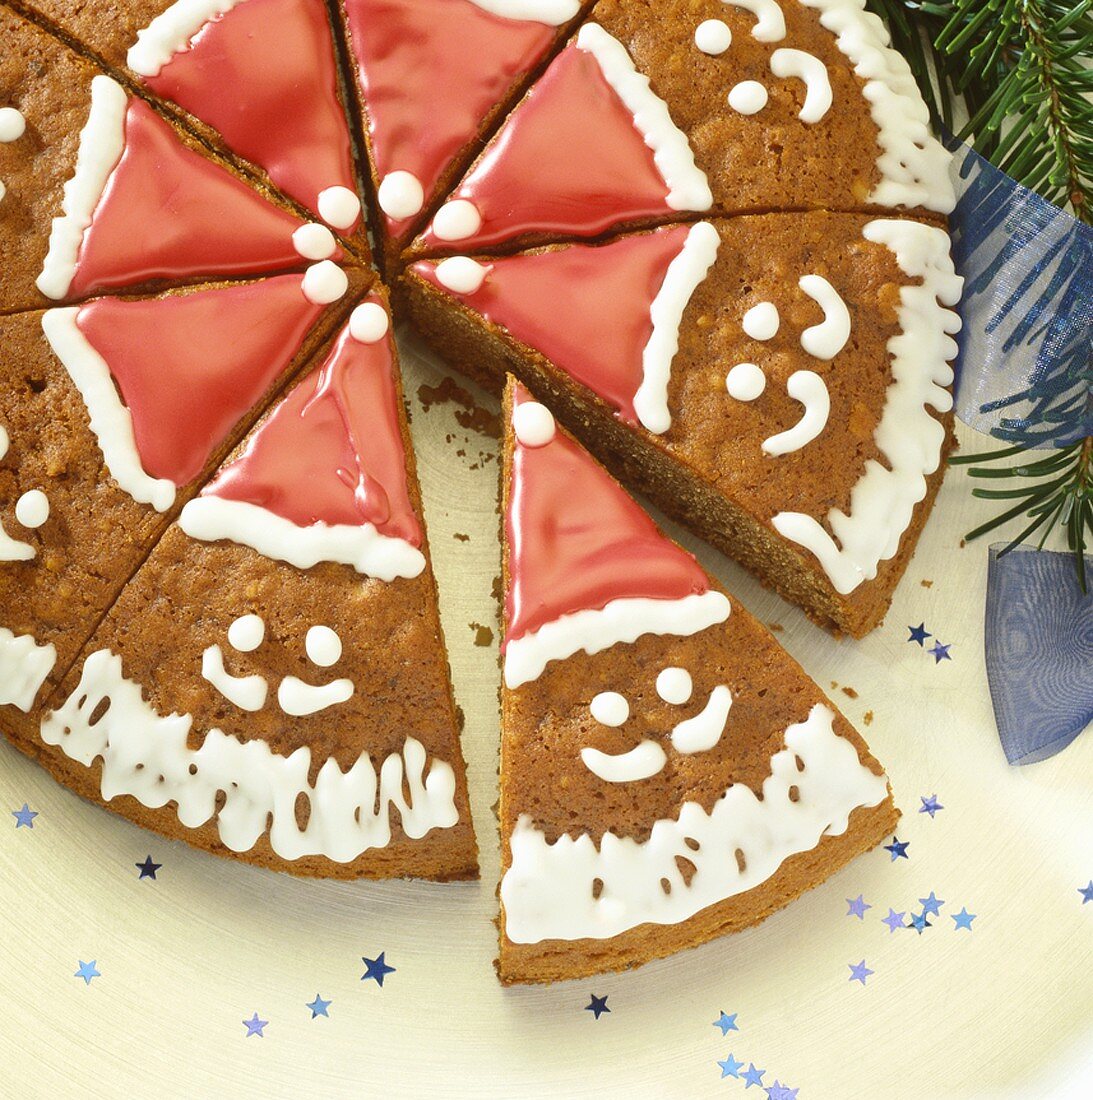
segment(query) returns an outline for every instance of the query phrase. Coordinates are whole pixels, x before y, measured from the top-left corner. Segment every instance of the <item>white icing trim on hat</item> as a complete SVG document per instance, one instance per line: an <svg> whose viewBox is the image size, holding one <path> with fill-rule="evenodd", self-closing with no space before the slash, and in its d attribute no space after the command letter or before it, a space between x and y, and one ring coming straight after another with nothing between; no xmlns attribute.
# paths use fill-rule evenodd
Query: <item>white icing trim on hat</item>
<svg viewBox="0 0 1093 1100"><path fill-rule="evenodd" d="M805 720L785 729L785 748L773 755L760 799L746 784L732 784L707 813L697 802L685 802L676 818L654 822L648 841L640 842L607 831L598 846L587 833L549 843L528 815L521 815L510 839L511 863L500 884L505 936L513 943L537 943L545 940L608 939L644 923L679 924L709 906L752 889L771 878L790 856L814 849L824 837L844 834L854 809L879 805L888 796L886 777L876 775L860 762L854 745L833 730L834 711L816 703ZM687 883L676 859L685 859L695 870ZM743 855L743 870L732 854L739 850ZM666 893L661 880L671 884Z"/></svg>
<svg viewBox="0 0 1093 1100"><path fill-rule="evenodd" d="M193 538L204 541L227 540L250 547L267 558L284 561L300 569L309 569L321 561L350 565L360 573L388 582L398 578L412 578L422 574L426 563L423 553L404 539L381 534L371 522L355 525L318 523L302 526L252 503L209 495L196 497L185 505L178 519L181 529Z"/></svg>
<svg viewBox="0 0 1093 1100"><path fill-rule="evenodd" d="M418 740L408 736L401 751L387 756L378 772L365 751L345 774L332 756L322 764L313 787L308 780L313 753L303 745L287 757L273 752L265 740L242 741L214 727L206 733L198 750L186 745L194 719L188 714L161 715L144 700L141 685L124 678L121 658L105 649L92 653L84 663L79 683L65 702L41 721L41 739L87 767L101 758L101 795L106 802L124 793L153 809L175 804L180 822L187 828L197 828L214 819L221 840L232 852L248 852L268 830L272 851L286 860L318 855L345 864L369 849L386 847L391 840L390 807L396 806L404 834L418 840L435 828L450 828L458 822L455 775L451 765L434 757L426 770L427 752ZM295 820L298 796L306 796L311 810L303 832ZM107 699L110 707L93 724L90 719ZM216 801L223 794L224 806L217 814Z"/></svg>
<svg viewBox="0 0 1093 1100"><path fill-rule="evenodd" d="M155 77L171 60L175 54L186 50L194 36L210 21L230 11L245 0L176 0L145 27L137 32L137 40L128 51L126 60L130 69L143 77Z"/></svg>
<svg viewBox="0 0 1093 1100"><path fill-rule="evenodd" d="M13 705L25 713L29 713L33 707L36 696L55 665L56 659L56 649L52 644L40 645L31 634L16 635L5 627L0 627L0 705Z"/></svg>
<svg viewBox="0 0 1093 1100"><path fill-rule="evenodd" d="M703 211L710 209L714 201L705 174L697 167L687 136L673 123L666 103L651 90L649 78L637 71L625 47L598 24L586 23L576 37L576 48L593 55L605 79L632 115L635 127L642 135L646 144L653 152L654 161L668 188L666 203L671 209Z"/></svg>
<svg viewBox="0 0 1093 1100"><path fill-rule="evenodd" d="M128 98L121 86L110 77L99 75L92 79L90 87L90 107L86 122L80 134L73 176L64 185L60 216L53 218L47 254L35 283L41 293L54 300L63 299L68 293L77 268L79 249L109 179L123 153L125 144L125 120Z"/></svg>
<svg viewBox="0 0 1093 1100"><path fill-rule="evenodd" d="M888 341L892 378L874 440L888 467L872 459L852 491L848 513L833 509L826 518L834 539L814 517L786 511L773 516L773 527L784 537L799 544L816 556L836 591L845 595L876 576L880 562L895 556L916 504L926 496L926 476L938 469L946 428L928 411L949 412L954 401L946 388L954 381L950 363L958 351L952 336L961 328L960 317L949 308L959 303L963 280L953 271L948 234L943 229L913 221L881 219L865 224L863 238L890 248L903 274L923 280L921 284L901 287L898 317L900 331Z"/></svg>
<svg viewBox="0 0 1093 1100"><path fill-rule="evenodd" d="M560 26L575 17L580 8L580 0L469 0L476 6L494 15L514 20L534 21L553 26Z"/></svg>
<svg viewBox="0 0 1093 1100"><path fill-rule="evenodd" d="M89 416L91 430L95 434L107 468L119 487L139 503L149 504L159 512L167 511L174 502L177 488L173 480L153 478L144 470L137 446L130 411L122 403L107 363L81 332L76 321L79 307L52 308L42 315L42 329L51 347L81 394Z"/></svg>
<svg viewBox="0 0 1093 1100"><path fill-rule="evenodd" d="M786 30L783 13L776 0L722 0L725 4L748 11L757 17L757 21L751 32L753 39L763 42L775 42L785 38Z"/></svg>
<svg viewBox="0 0 1093 1100"><path fill-rule="evenodd" d="M663 282L649 308L654 328L642 354L642 380L634 398L634 409L642 425L658 435L666 432L672 424L668 406L668 388L671 366L679 345L679 331L683 315L695 291L705 278L715 261L720 243L720 236L712 223L700 222L690 228L681 250L669 265Z"/></svg>
<svg viewBox="0 0 1093 1100"><path fill-rule="evenodd" d="M878 128L877 141L882 151L876 162L882 179L868 198L869 203L889 207L923 207L946 214L954 210L955 196L949 173L950 154L931 133L928 112L906 59L890 47L890 35L879 17L864 10L865 0L799 0L805 6L820 11L820 24L835 36L838 49L850 60L857 75L866 82L863 93L870 106L871 117Z"/></svg>
<svg viewBox="0 0 1093 1100"><path fill-rule="evenodd" d="M620 643L632 643L645 634L689 636L727 619L731 609L728 599L720 592L711 590L675 599L658 599L643 597L625 597L609 601L603 608L595 608L564 614L529 633L506 643L504 659L504 677L506 688L513 689L538 678L550 661L565 659L582 650L591 655Z"/></svg>

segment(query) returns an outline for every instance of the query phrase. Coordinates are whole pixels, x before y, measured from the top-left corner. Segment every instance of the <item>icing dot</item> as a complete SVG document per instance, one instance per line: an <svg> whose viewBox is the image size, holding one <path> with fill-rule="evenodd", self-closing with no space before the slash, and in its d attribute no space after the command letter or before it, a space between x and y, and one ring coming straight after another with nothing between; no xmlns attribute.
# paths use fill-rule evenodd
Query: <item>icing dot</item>
<svg viewBox="0 0 1093 1100"><path fill-rule="evenodd" d="M554 438L556 430L554 418L548 409L540 403L528 402L520 405L515 409L513 416L513 425L516 436L521 444L534 448L544 446Z"/></svg>
<svg viewBox="0 0 1093 1100"><path fill-rule="evenodd" d="M439 240L448 241L461 240L471 236L478 231L482 222L481 214L473 203L465 199L457 199L445 203L434 216L432 227L433 232Z"/></svg>
<svg viewBox="0 0 1093 1100"><path fill-rule="evenodd" d="M420 182L411 172L396 170L383 177L377 192L377 198L382 211L393 219L405 219L419 213L424 203L424 192Z"/></svg>
<svg viewBox="0 0 1093 1100"><path fill-rule="evenodd" d="M625 697L616 692L601 692L594 697L590 704L590 710L594 719L601 724L606 726L615 727L623 725L629 717L629 705Z"/></svg>
<svg viewBox="0 0 1093 1100"><path fill-rule="evenodd" d="M440 261L435 270L436 276L441 285L454 293L463 294L473 294L479 290L490 268L480 264L468 257L457 256Z"/></svg>
<svg viewBox="0 0 1093 1100"><path fill-rule="evenodd" d="M9 447L10 441L7 429L0 424L0 460L5 456Z"/></svg>
<svg viewBox="0 0 1093 1100"><path fill-rule="evenodd" d="M17 140L24 134L26 127L25 119L21 112L11 107L0 108L0 142L6 143Z"/></svg>
<svg viewBox="0 0 1093 1100"><path fill-rule="evenodd" d="M321 260L331 257L336 250L336 243L333 235L327 227L316 223L308 223L297 228L292 235L293 244L297 252L304 258L314 260Z"/></svg>
<svg viewBox="0 0 1093 1100"><path fill-rule="evenodd" d="M745 334L755 340L764 341L770 340L777 334L780 324L780 317L776 307L773 303L764 301L750 308L743 316L742 325Z"/></svg>
<svg viewBox="0 0 1093 1100"><path fill-rule="evenodd" d="M383 339L389 329L389 319L387 311L378 302L366 302L357 306L351 314L349 323L350 335L355 341L365 344L373 344Z"/></svg>
<svg viewBox="0 0 1093 1100"><path fill-rule="evenodd" d="M726 378L726 387L730 396L739 401L753 401L761 395L765 387L765 375L761 368L752 363L740 363L731 368Z"/></svg>
<svg viewBox="0 0 1093 1100"><path fill-rule="evenodd" d="M753 115L767 105L768 95L766 88L756 81L746 80L735 85L728 94L728 104L734 110L743 115Z"/></svg>
<svg viewBox="0 0 1093 1100"><path fill-rule="evenodd" d="M667 667L659 673L656 682L656 691L660 698L665 702L676 705L682 705L690 699L693 688L692 679L687 670L679 667Z"/></svg>
<svg viewBox="0 0 1093 1100"><path fill-rule="evenodd" d="M262 643L265 637L265 624L262 618L255 614L247 614L235 619L228 628L227 636L229 644L236 650L240 652L251 652L257 649Z"/></svg>
<svg viewBox="0 0 1093 1100"><path fill-rule="evenodd" d="M357 195L345 186L332 186L321 191L318 197L318 211L324 221L338 229L348 229L354 224L360 213L360 201Z"/></svg>
<svg viewBox="0 0 1093 1100"><path fill-rule="evenodd" d="M15 516L18 522L24 527L34 529L43 525L48 519L50 512L50 507L48 499L43 491L35 489L24 493L18 500L15 506Z"/></svg>
<svg viewBox="0 0 1093 1100"><path fill-rule="evenodd" d="M303 276L302 289L306 298L313 303L323 305L331 303L341 298L348 290L348 278L344 271L330 260L324 260L308 267Z"/></svg>
<svg viewBox="0 0 1093 1100"><path fill-rule="evenodd" d="M306 635L305 642L305 648L308 658L314 663L324 667L328 667L334 664L340 659L342 652L342 643L338 634L331 628L321 625L311 626Z"/></svg>
<svg viewBox="0 0 1093 1100"><path fill-rule="evenodd" d="M724 53L730 45L732 39L731 30L727 24L717 19L708 19L699 24L695 31L694 40L697 47L701 52L714 56Z"/></svg>

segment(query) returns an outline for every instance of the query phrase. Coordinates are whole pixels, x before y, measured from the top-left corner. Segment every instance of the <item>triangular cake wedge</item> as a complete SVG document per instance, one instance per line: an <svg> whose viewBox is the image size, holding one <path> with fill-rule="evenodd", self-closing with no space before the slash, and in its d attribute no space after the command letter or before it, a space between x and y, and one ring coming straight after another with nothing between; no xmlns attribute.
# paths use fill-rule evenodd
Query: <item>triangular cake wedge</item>
<svg viewBox="0 0 1093 1100"><path fill-rule="evenodd" d="M348 49L356 73L372 181L389 250L393 256L439 193L446 191L470 161L474 149L521 92L586 3L573 0L387 0L340 0L338 8ZM468 233L468 226L456 207L439 230L453 240Z"/></svg>
<svg viewBox="0 0 1093 1100"><path fill-rule="evenodd" d="M619 485L522 388L510 383L504 406L504 566L505 624L499 819L502 853L499 977L504 983L557 981L628 968L757 923L890 833L898 817L885 776L860 736L770 634L706 575L694 558L664 536Z"/></svg>
<svg viewBox="0 0 1093 1100"><path fill-rule="evenodd" d="M774 209L892 210L941 217L955 206L945 149L930 132L928 114L906 61L888 45L888 34L877 16L864 12L864 0L726 0L650 3L645 0L602 0L576 37L516 108L450 197L464 209L463 222L479 227L457 245L462 252L596 236L610 229L666 221L687 210L727 215ZM416 251L453 251L432 224L416 243Z"/></svg>
<svg viewBox="0 0 1093 1100"><path fill-rule="evenodd" d="M78 306L0 317L0 545L0 729L20 737L37 728L37 711L120 591L173 519L287 381L309 361L349 307L349 294L365 290L364 276L353 272L345 297L330 290L346 291L346 275L330 264L305 274L171 292L153 299L96 299Z"/></svg>
<svg viewBox="0 0 1093 1100"><path fill-rule="evenodd" d="M89 642L41 726L34 752L59 779L85 795L150 828L212 851L298 874L362 877L468 878L478 871L458 732L386 302L375 293L356 308L326 356L276 404L162 539Z"/></svg>
<svg viewBox="0 0 1093 1100"><path fill-rule="evenodd" d="M919 221L815 212L760 215L662 228L596 245L573 244L502 257L416 262L403 278L402 289L417 327L440 353L495 390L512 369L610 468L827 626L859 637L881 622L939 488L951 439L951 381L961 281L953 272L945 230Z"/></svg>
<svg viewBox="0 0 1093 1100"><path fill-rule="evenodd" d="M122 87L100 68L35 25L8 11L0 14L5 50L0 66L6 107L15 108L21 132L0 142L0 176L6 193L0 204L0 313L32 308L115 290L141 294L227 276L242 277L301 268L313 260L342 257L334 238L325 226L310 224L241 178L225 161Z"/></svg>

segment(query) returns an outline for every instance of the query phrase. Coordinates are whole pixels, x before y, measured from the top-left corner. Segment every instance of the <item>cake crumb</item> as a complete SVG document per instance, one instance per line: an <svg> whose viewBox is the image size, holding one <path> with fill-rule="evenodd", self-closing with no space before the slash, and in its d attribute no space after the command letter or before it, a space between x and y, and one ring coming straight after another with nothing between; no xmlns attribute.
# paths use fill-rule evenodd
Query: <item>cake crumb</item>
<svg viewBox="0 0 1093 1100"><path fill-rule="evenodd" d="M858 692L850 686L845 686L840 690L851 699L858 699Z"/></svg>
<svg viewBox="0 0 1093 1100"><path fill-rule="evenodd" d="M477 405L471 393L458 384L451 376L445 376L436 387L423 383L418 387L417 396L424 410L428 412L434 405L452 403L461 407L455 411L455 418L461 427L493 439L499 439L501 435L501 422L498 414Z"/></svg>
<svg viewBox="0 0 1093 1100"><path fill-rule="evenodd" d="M920 580L920 585L924 588L932 588L933 584L933 580L925 579Z"/></svg>
<svg viewBox="0 0 1093 1100"><path fill-rule="evenodd" d="M872 711L870 710L863 715L863 724L867 726L871 725L873 720L874 715Z"/></svg>
<svg viewBox="0 0 1093 1100"><path fill-rule="evenodd" d="M488 626L472 621L469 625L470 629L475 632L474 645L480 647L487 647L492 645L494 637L493 630Z"/></svg>
<svg viewBox="0 0 1093 1100"><path fill-rule="evenodd" d="M461 542L468 542L470 538L468 534L460 532L453 532L453 538Z"/></svg>
<svg viewBox="0 0 1093 1100"><path fill-rule="evenodd" d="M769 630L774 633L784 632L784 627L781 623L775 622L768 622L767 625Z"/></svg>

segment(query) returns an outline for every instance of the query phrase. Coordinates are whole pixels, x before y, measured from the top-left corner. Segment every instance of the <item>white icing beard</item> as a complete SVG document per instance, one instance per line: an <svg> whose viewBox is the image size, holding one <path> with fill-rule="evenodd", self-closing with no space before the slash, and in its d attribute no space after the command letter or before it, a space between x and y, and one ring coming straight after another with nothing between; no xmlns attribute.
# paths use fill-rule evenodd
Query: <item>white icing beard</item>
<svg viewBox="0 0 1093 1100"><path fill-rule="evenodd" d="M405 836L418 840L435 828L450 828L458 822L453 768L435 757L427 768L426 750L414 737L407 737L402 750L385 758L378 773L365 751L345 774L332 757L323 762L313 787L308 781L312 750L303 745L287 757L274 753L264 740L241 741L215 728L208 731L200 748L191 751L186 744L192 724L191 715L159 715L143 698L141 686L123 677L121 658L107 650L98 650L85 660L79 684L60 708L42 719L41 739L87 767L102 760L101 791L104 801L126 793L152 809L176 804L179 821L188 828L198 828L214 818L221 841L234 852L248 852L268 830L270 847L286 861L317 855L345 864L370 849L387 846L391 839L390 809L396 807ZM300 794L309 799L310 815L303 831L296 822L296 803ZM89 720L105 700L110 705L95 723ZM224 806L217 814L216 799L224 794Z"/></svg>
<svg viewBox="0 0 1093 1100"><path fill-rule="evenodd" d="M8 629L0 627L0 705L13 705L25 713L29 713L33 706L35 698L56 662L56 648L52 645L39 645L31 635L16 635Z"/></svg>
<svg viewBox="0 0 1093 1100"><path fill-rule="evenodd" d="M510 839L511 861L500 886L505 935L513 943L536 943L546 940L607 939L645 923L678 924L713 904L756 887L773 876L788 857L815 848L824 837L844 833L853 809L878 805L887 797L887 781L862 765L853 744L833 731L834 712L822 703L814 705L806 720L786 728L784 749L773 755L760 799L744 784L732 784L707 813L697 802L684 803L677 817L654 822L649 839L641 843L606 832L598 846L586 832L575 839L564 835L551 844L526 815L521 815ZM689 884L684 881L677 857L695 867Z"/></svg>

